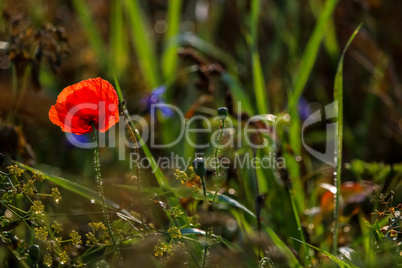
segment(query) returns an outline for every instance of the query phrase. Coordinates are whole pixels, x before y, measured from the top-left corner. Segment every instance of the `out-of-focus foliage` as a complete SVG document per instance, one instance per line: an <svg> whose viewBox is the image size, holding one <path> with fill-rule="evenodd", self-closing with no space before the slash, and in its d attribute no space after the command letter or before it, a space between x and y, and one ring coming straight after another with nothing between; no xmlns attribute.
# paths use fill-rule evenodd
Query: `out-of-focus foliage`
<svg viewBox="0 0 402 268"><path fill-rule="evenodd" d="M157 144L170 144L178 137L184 122L191 128L211 129L209 133L188 133L192 143L209 144L206 149L196 149L184 138L168 149L155 148L148 139L139 150L128 150L123 142L139 140L146 130L139 125L111 129L105 137L116 134L116 145L100 149L102 175L113 232L126 265L138 267L257 267L308 267L392 266L402 261L401 237L402 117L402 32L400 18L402 2L374 0L246 1L171 0L167 1L94 0L83 1L4 0L0 4L0 266L9 267L51 266L104 267L117 265L109 234L102 220L99 195L95 190L95 174L91 150L74 147L48 118L48 110L64 87L91 77L101 77L111 82L124 100L125 115L140 115L149 126L154 121L153 135ZM334 101L334 82L341 53L350 37L361 22L362 26L344 56L342 78L339 82L343 84L343 136L334 137L344 141L339 189L338 241L333 242L334 218L334 168L316 159L302 145L302 125L315 111L322 110L322 117L326 118L325 106ZM304 143L322 153L326 150L327 126L337 118L321 121L304 129ZM228 159L230 164L216 172L214 164L207 163L206 176L198 177L190 165L198 152L209 158ZM178 156L186 161L163 166L159 161L137 171L137 163L129 154L139 153L141 159L156 160ZM269 158L269 168L255 168L233 164L247 160ZM248 119L261 113L269 121L257 120L248 126L259 133L243 133ZM152 104L172 104L184 114L182 119L172 107L152 110ZM228 116L224 123L218 118L219 107L226 107ZM218 148L210 143L226 144L234 136L234 146ZM248 142L270 145L261 149L252 149ZM274 129L268 119L283 118ZM77 137L83 142L92 141L92 134ZM207 120L193 120L202 114Z"/></svg>

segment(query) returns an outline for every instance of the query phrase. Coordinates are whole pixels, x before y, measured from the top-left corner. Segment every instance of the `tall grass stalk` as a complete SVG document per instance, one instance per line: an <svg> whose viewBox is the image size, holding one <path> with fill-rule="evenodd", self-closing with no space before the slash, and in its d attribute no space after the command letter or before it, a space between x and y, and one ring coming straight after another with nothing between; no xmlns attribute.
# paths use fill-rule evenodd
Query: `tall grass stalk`
<svg viewBox="0 0 402 268"><path fill-rule="evenodd" d="M83 28L88 39L88 41L94 51L96 55L99 60L99 65L103 68L107 65L107 57L105 57L107 51L103 42L102 37L93 17L86 1L74 0L72 2L74 7L77 12L77 16Z"/></svg>
<svg viewBox="0 0 402 268"><path fill-rule="evenodd" d="M168 2L167 22L168 28L165 37L164 43L165 47L162 57L162 69L165 83L168 83L174 79L176 74L177 58L177 50L179 46L178 38L180 22L180 13L182 5L182 0L172 0Z"/></svg>
<svg viewBox="0 0 402 268"><path fill-rule="evenodd" d="M110 51L109 56L111 64L108 65L109 70L108 71L109 74L116 74L117 77L120 78L126 69L129 61L129 58L126 56L131 52L129 51L128 38L125 32L126 28L124 24L124 20L123 13L124 13L123 4L120 0L114 0L111 2L110 19L110 33L109 37L110 41Z"/></svg>
<svg viewBox="0 0 402 268"><path fill-rule="evenodd" d="M297 227L297 229L303 243L302 245L306 259L307 265L309 265L312 263L311 262L306 244L304 243L306 242L304 234L300 220L299 214L297 209L295 200L293 192L294 192L292 186L290 185L288 185L289 191L290 201L291 199L292 211L293 211ZM290 184L290 180L289 183L287 184Z"/></svg>
<svg viewBox="0 0 402 268"><path fill-rule="evenodd" d="M317 20L316 24L310 37L300 62L294 81L293 91L289 93L289 98L288 109L291 116L291 123L289 132L290 144L296 155L301 155L301 125L298 113L298 102L301 95L310 75L317 57L322 40L331 17L338 1L339 0L327 0L325 3L321 13ZM303 189L300 177L300 168L299 163L296 162L293 155L284 154L285 159L289 169L289 173L292 185L295 189ZM303 213L305 206L305 195L303 191L298 191L294 193L298 213Z"/></svg>
<svg viewBox="0 0 402 268"><path fill-rule="evenodd" d="M336 188L335 200L334 219L335 223L333 237L333 254L337 253L338 230L339 226L339 212L340 200L341 192L340 194L341 182L342 160L342 153L343 131L343 64L344 56L347 50L363 24L360 24L353 33L349 39L344 49L340 58L334 83L334 92L335 110L335 114L337 114L337 124L335 140L335 165L334 180L334 184Z"/></svg>
<svg viewBox="0 0 402 268"><path fill-rule="evenodd" d="M140 68L142 72L143 77L147 82L150 90L157 87L157 86L161 85L161 80L159 76L158 66L156 58L156 51L154 45L150 36L150 32L147 27L147 22L145 18L144 13L140 6L140 1L124 0L125 6L126 14L128 18L130 28L132 33L131 36L134 47Z"/></svg>
<svg viewBox="0 0 402 268"><path fill-rule="evenodd" d="M260 0L253 0L251 8L252 8L251 13L251 37L250 42L252 58L252 65L253 83L257 105L257 109L260 114L268 114L268 103L267 99L265 86L265 82L258 50L258 20L259 16L260 6L261 5Z"/></svg>

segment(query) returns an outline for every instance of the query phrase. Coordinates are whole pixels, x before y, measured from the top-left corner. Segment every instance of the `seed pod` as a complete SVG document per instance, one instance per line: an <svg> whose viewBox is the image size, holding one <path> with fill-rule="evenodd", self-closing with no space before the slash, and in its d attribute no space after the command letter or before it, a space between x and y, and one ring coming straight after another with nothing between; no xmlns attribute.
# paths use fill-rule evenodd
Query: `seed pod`
<svg viewBox="0 0 402 268"><path fill-rule="evenodd" d="M225 107L221 107L217 109L219 118L223 121L227 118L228 114L228 109Z"/></svg>
<svg viewBox="0 0 402 268"><path fill-rule="evenodd" d="M37 262L39 260L40 254L40 249L38 245L32 245L29 249L29 255L31 259L35 262Z"/></svg>
<svg viewBox="0 0 402 268"><path fill-rule="evenodd" d="M194 159L193 164L195 174L201 177L205 175L207 171L204 159L201 157L196 157L198 158Z"/></svg>

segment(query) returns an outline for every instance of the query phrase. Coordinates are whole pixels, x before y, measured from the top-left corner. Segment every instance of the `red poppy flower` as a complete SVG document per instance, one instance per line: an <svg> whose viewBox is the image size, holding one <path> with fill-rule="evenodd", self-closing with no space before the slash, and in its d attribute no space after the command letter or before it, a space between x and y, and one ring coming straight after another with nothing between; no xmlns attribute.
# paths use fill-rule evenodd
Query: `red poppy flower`
<svg viewBox="0 0 402 268"><path fill-rule="evenodd" d="M118 97L114 88L109 82L100 78L95 78L82 81L76 84L66 87L58 96L56 104L51 107L49 111L49 119L55 124L61 127L62 131L77 134L83 134L93 132L92 124L101 132L105 132L119 121L118 101Z"/></svg>

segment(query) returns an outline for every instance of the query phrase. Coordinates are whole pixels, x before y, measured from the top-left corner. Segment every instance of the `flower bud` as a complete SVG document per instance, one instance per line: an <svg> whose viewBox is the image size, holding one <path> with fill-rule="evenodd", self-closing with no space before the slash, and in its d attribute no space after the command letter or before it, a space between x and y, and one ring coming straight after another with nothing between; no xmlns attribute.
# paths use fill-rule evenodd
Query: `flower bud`
<svg viewBox="0 0 402 268"><path fill-rule="evenodd" d="M223 121L227 118L228 114L228 109L225 107L221 107L217 109L218 114L219 118Z"/></svg>
<svg viewBox="0 0 402 268"><path fill-rule="evenodd" d="M205 175L207 171L204 159L200 157L198 157L193 161L192 165L193 164L195 174L201 177Z"/></svg>

